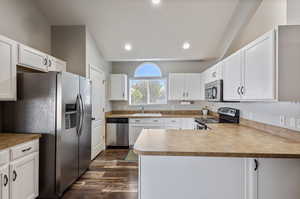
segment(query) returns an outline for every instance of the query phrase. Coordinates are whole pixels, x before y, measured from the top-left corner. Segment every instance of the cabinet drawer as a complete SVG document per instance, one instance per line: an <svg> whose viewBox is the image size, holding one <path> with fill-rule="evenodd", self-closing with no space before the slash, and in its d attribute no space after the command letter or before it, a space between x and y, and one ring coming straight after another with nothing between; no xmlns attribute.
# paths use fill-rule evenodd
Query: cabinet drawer
<svg viewBox="0 0 300 199"><path fill-rule="evenodd" d="M164 118L139 118L135 119L130 119L129 123L130 122L132 124L164 124L165 122Z"/></svg>
<svg viewBox="0 0 300 199"><path fill-rule="evenodd" d="M34 140L14 147L10 149L11 156L11 160L15 160L19 158L23 157L34 152L38 151L39 143L39 141L38 140Z"/></svg>
<svg viewBox="0 0 300 199"><path fill-rule="evenodd" d="M0 166L1 166L8 163L9 161L9 150L2 150L4 151L0 151Z"/></svg>
<svg viewBox="0 0 300 199"><path fill-rule="evenodd" d="M169 124L173 125L174 124L179 124L177 125L181 124L182 119L180 118L166 118L165 120L166 124L168 124L169 126Z"/></svg>

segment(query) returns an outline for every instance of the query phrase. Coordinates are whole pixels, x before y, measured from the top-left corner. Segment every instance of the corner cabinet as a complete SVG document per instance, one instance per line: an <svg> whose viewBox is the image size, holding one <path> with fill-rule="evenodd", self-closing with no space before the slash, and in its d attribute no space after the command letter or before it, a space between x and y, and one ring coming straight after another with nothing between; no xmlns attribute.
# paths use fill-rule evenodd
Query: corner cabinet
<svg viewBox="0 0 300 199"><path fill-rule="evenodd" d="M33 199L38 197L39 193L39 139L31 141L0 151L0 199Z"/></svg>
<svg viewBox="0 0 300 199"><path fill-rule="evenodd" d="M127 101L128 99L128 91L127 93L128 88L127 83L128 85L128 79L126 74L111 74L110 77L110 84L109 82L110 90L110 101Z"/></svg>
<svg viewBox="0 0 300 199"><path fill-rule="evenodd" d="M202 98L200 84L201 86L201 74L199 73L170 73L169 76L169 100L188 101L192 101L201 100Z"/></svg>
<svg viewBox="0 0 300 199"><path fill-rule="evenodd" d="M5 37L1 36L0 37L0 71L1 69L0 78L0 101L7 101L16 100L16 75L17 55L18 55L17 48L18 46L16 42Z"/></svg>

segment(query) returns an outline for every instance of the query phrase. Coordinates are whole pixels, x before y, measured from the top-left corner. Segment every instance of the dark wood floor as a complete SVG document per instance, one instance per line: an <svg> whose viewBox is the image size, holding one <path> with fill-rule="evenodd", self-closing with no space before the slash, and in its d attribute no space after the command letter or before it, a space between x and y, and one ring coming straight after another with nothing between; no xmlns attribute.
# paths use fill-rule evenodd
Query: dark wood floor
<svg viewBox="0 0 300 199"><path fill-rule="evenodd" d="M92 162L88 171L67 191L63 197L63 199L138 199L138 162L128 162L124 161L125 158L129 150L123 149L112 149L105 151Z"/></svg>

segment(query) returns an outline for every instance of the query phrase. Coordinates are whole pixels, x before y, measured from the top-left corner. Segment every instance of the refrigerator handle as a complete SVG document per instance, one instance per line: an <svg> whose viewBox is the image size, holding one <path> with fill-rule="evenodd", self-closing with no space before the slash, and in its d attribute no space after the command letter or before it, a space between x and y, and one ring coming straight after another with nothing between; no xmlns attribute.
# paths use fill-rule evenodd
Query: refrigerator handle
<svg viewBox="0 0 300 199"><path fill-rule="evenodd" d="M77 115L76 130L78 137L80 134L82 119L82 109L81 105L82 107L80 96L79 94L76 99L76 106L78 117Z"/></svg>
<svg viewBox="0 0 300 199"><path fill-rule="evenodd" d="M80 125L78 135L80 136L82 133L82 128L84 120L84 105L81 94L79 96L81 106L80 104Z"/></svg>

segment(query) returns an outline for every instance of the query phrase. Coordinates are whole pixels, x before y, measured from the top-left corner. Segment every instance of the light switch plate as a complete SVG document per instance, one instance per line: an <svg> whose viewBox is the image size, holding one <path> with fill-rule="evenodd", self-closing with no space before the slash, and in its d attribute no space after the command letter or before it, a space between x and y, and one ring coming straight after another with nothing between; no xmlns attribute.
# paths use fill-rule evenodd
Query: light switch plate
<svg viewBox="0 0 300 199"><path fill-rule="evenodd" d="M296 123L297 129L299 129L300 131L300 119L297 119Z"/></svg>
<svg viewBox="0 0 300 199"><path fill-rule="evenodd" d="M293 118L289 118L289 126L292 128L296 128L296 119L292 117Z"/></svg>

